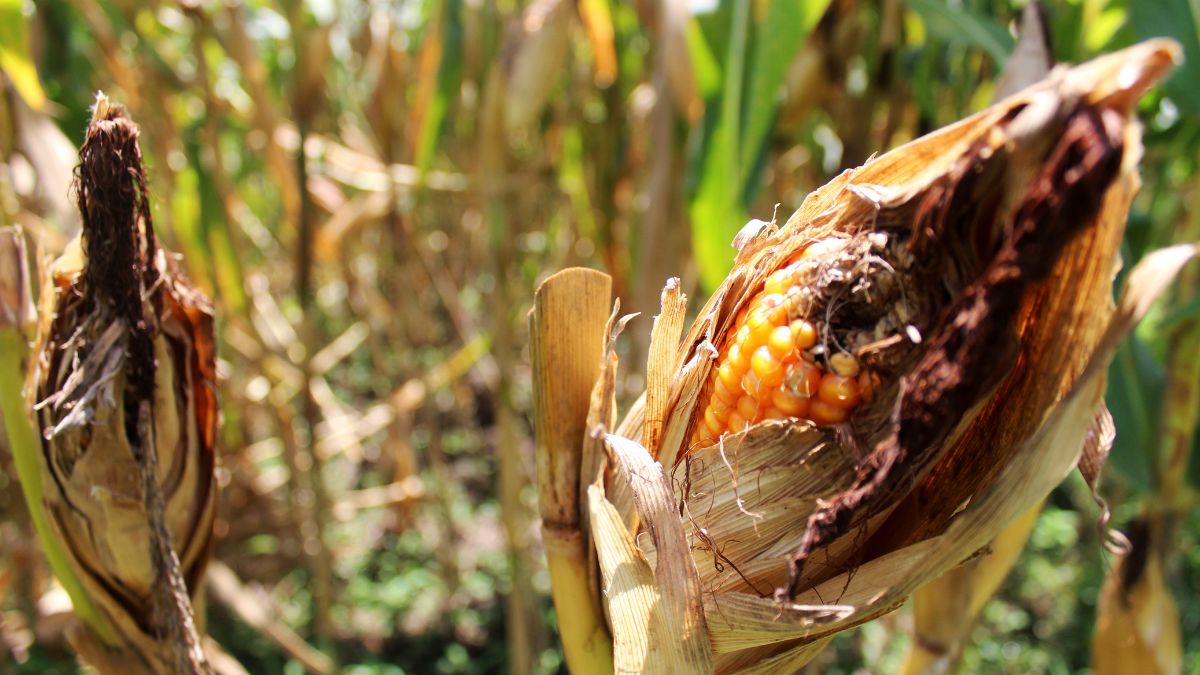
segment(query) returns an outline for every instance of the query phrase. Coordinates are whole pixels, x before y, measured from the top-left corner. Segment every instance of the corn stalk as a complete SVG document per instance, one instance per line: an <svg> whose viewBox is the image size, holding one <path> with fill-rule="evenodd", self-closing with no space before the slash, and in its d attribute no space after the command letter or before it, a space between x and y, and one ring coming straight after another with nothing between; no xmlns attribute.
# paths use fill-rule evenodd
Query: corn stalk
<svg viewBox="0 0 1200 675"><path fill-rule="evenodd" d="M533 367L536 449L542 530L558 624L567 664L573 673L612 673L613 646L599 598L590 579L593 573L589 558L589 543L581 531L586 512L581 500L581 463L589 431L586 425L593 387L600 373L611 283L607 275L590 270L569 269L551 278L540 287L530 316L531 358Z"/></svg>

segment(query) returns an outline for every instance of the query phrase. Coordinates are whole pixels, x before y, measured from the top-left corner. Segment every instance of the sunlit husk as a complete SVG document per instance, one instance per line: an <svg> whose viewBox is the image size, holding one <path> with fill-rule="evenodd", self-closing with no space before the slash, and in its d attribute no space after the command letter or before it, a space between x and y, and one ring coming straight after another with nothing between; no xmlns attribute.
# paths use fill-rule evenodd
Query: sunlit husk
<svg viewBox="0 0 1200 675"><path fill-rule="evenodd" d="M971 118L877 158L811 194L784 226L743 233L735 269L701 312L678 351L652 353L650 359L671 358L676 366L647 389L669 392L643 397L607 443L618 464L662 462L681 511L647 513L641 492L647 482L624 471L609 471L605 495L591 494L592 518L624 524L626 538L639 531L638 550L601 550L602 569L623 562L655 571L676 564L677 551L686 551L699 581L698 588L639 577L657 604L689 617L685 625L706 627L715 672L792 672L812 658L832 635L897 608L916 589L980 551L1014 519L1034 508L1073 467L1102 410L1105 366L1114 346L1194 249L1168 250L1133 278L1116 315L1110 298L1125 218L1136 187L1141 131L1128 117L1139 95L1164 75L1179 53L1174 44L1159 40L1065 71ZM797 422L765 422L708 449L685 446L723 335L766 276L808 243L831 238L849 240L846 251L862 250L852 243L954 201L972 169L988 180L993 209L1014 213L1035 193L1066 119L1082 110L1109 124L1120 116L1119 159L1111 179L1105 179L1092 216L1045 275L1025 286L1013 317L1014 361L965 404L961 418L944 419L936 447L910 449L902 480L892 480L844 515L852 525L817 541L798 577L790 564L813 513L830 510L862 476L862 456L895 433L901 378L893 376L847 430L832 431ZM941 337L933 317L912 316L926 339L894 357L901 368L912 368ZM634 650L630 663L654 663L653 644L614 638L617 663L623 662L622 649ZM970 265L948 264L942 282L952 290L971 286ZM648 592L634 583L606 596L610 613L627 595ZM944 256L958 259L967 253L960 242L946 241ZM654 616L628 629L654 635ZM939 311L917 301L915 314ZM674 530L682 530L682 541L666 541ZM661 432L645 432L658 419ZM1006 363L1000 349L993 367Z"/></svg>
<svg viewBox="0 0 1200 675"><path fill-rule="evenodd" d="M143 646L148 656L164 651L156 636L153 591L155 577L150 550L150 527L143 505L140 473L125 430L125 347L128 331L123 323L101 313L88 313L78 289L83 260L78 238L54 265L44 299L34 390L39 425L43 431L43 480L50 519L67 545L90 595L129 643ZM158 255L157 264L163 282L158 330L153 343L157 361L154 408L159 480L165 502L166 523L191 595L196 600L211 547L217 495L214 473L217 414L215 395L215 357L211 308L204 297L180 281L166 255Z"/></svg>

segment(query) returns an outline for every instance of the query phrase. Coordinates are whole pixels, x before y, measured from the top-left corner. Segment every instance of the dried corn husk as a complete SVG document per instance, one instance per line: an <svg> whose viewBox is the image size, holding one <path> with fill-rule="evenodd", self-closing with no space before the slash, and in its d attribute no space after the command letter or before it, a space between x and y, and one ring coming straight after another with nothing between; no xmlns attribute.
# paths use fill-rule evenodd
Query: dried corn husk
<svg viewBox="0 0 1200 675"><path fill-rule="evenodd" d="M979 555L972 558L916 591L913 596L913 630L912 641L900 674L913 675L955 672L955 668L968 641L983 608L992 597L1016 562L1042 510L1043 504L1039 503L1007 526Z"/></svg>
<svg viewBox="0 0 1200 675"><path fill-rule="evenodd" d="M562 0L540 0L529 6L521 16L519 25L512 27L506 40L504 57L506 89L504 99L504 126L510 135L522 133L532 126L544 109L568 62L574 4Z"/></svg>
<svg viewBox="0 0 1200 675"><path fill-rule="evenodd" d="M118 637L113 641L81 630L73 640L83 657L103 672L198 672L206 669L190 606L197 598L211 546L217 491L214 473L217 416L212 312L208 300L180 275L174 259L155 244L135 126L121 109L100 96L83 148L76 189L85 230L52 266L42 299L37 351L30 374L34 411L42 436L41 468L45 508L86 590Z"/></svg>
<svg viewBox="0 0 1200 675"><path fill-rule="evenodd" d="M1179 614L1165 579L1163 559L1167 543L1162 540L1162 524L1155 519L1143 519L1134 523L1130 537L1130 549L1112 568L1101 592L1097 610L1097 622L1092 646L1093 668L1096 675L1118 675L1137 672L1147 675L1174 675L1183 672L1183 656Z"/></svg>
<svg viewBox="0 0 1200 675"><path fill-rule="evenodd" d="M1110 297L1125 217L1138 181L1139 127L1129 116L1140 94L1164 76L1179 55L1174 42L1153 41L1075 68L1054 70L1047 79L965 120L846 172L809 196L786 224L745 230L736 241L739 251L734 269L701 312L676 354L651 353L651 362L670 357L675 367L648 372L648 392L606 442L611 457L602 495L590 494L593 522L620 523L639 550L598 545L602 568L647 564L655 579L643 571L623 595L652 598L661 615L679 616L674 635L690 641L694 632L706 631L716 672L793 672L813 657L832 635L899 607L914 590L974 555L1016 518L1036 506L1073 467L1102 407L1105 367L1115 345L1195 249L1182 246L1157 254L1133 275L1115 314ZM799 251L816 244L822 255L810 271L810 308L824 324L825 339L853 352L883 382L873 399L845 425L828 429L793 420L763 422L708 448L688 447L716 355L738 314L768 276ZM621 639L613 615L614 636L617 662L660 663L651 642ZM661 460L676 509L646 508L654 484L641 469ZM661 635L663 617L648 613L624 632ZM659 569L678 569L683 556L693 567L664 585Z"/></svg>

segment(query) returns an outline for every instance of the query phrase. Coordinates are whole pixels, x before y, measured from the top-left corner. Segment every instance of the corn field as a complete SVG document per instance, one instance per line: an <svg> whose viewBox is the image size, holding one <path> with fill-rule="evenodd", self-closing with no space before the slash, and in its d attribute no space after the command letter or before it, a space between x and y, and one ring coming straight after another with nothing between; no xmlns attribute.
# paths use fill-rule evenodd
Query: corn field
<svg viewBox="0 0 1200 675"><path fill-rule="evenodd" d="M712 0L504 0L0 1L0 673L976 673L1200 674L1200 241L1200 6L1187 0Z"/></svg>

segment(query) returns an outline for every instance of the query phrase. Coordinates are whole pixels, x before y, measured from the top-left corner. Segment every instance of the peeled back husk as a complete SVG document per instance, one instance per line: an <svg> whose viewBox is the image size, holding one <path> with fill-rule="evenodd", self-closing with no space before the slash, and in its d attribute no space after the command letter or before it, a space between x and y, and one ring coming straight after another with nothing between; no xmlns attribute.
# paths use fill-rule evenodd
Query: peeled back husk
<svg viewBox="0 0 1200 675"><path fill-rule="evenodd" d="M896 609L915 589L977 553L1013 520L1039 503L1075 465L1086 440L1101 433L1105 368L1113 348L1196 248L1185 246L1159 252L1133 273L1116 313L1110 297L1124 225L1137 182L1141 130L1131 114L1139 97L1167 73L1180 56L1177 44L1158 39L1074 68L1057 68L1047 79L980 113L845 172L809 196L785 225L764 224L739 235L736 265L685 336L678 351L651 353L651 365L669 358L672 368L651 370L647 394L607 441L611 461L603 495L591 495L593 517L611 526L610 504L639 550L632 560L616 547L598 551L602 569L620 569L620 563L677 568L681 550L690 562L671 585L644 573L656 610L611 617L614 645L645 646L628 635L662 633L666 616L682 642L706 635L716 672L793 672L813 657L832 635ZM848 350L881 381L874 397L845 424L821 428L796 419L763 422L708 447L690 447L715 361L740 313L774 271L814 245L822 257L810 267L804 307L821 326L827 350ZM661 461L677 510L646 510L657 484L638 468ZM606 596L611 615L619 598Z"/></svg>

